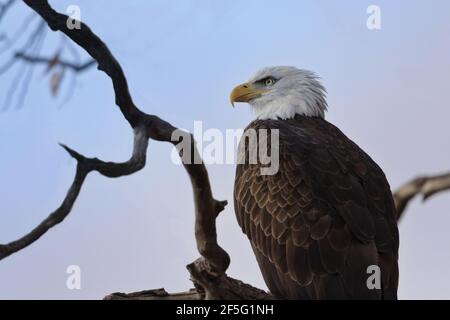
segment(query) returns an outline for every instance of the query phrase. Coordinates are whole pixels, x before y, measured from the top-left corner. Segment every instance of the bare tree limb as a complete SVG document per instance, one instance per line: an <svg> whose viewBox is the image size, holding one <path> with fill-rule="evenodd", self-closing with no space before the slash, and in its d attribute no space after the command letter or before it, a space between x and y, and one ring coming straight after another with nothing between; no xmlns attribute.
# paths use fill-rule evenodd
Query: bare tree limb
<svg viewBox="0 0 450 320"><path fill-rule="evenodd" d="M275 297L260 289L255 288L238 280L225 276L225 279L221 281L219 286L213 281L207 280L207 286L211 287L212 285L217 287L218 291L214 297L214 299L229 300L275 300ZM126 294L127 293L113 293L103 298L106 300L199 300L208 299L201 290L195 289L191 289L185 292L175 293L169 293L164 289L156 289L150 290Z"/></svg>
<svg viewBox="0 0 450 320"><path fill-rule="evenodd" d="M69 214L87 176L92 171L97 171L106 177L117 177L131 174L141 169L145 164L145 156L149 138L160 141L169 142L176 145L182 140L189 139L192 150L192 156L186 161L182 156L183 164L190 178L194 194L195 212L195 236L198 249L202 257L188 266L193 281L202 296L210 299L227 297L229 278L224 275L230 263L229 255L218 245L215 222L218 215L224 208L228 202L214 199L212 193L207 171L202 161L199 165L194 159L200 158L191 134L185 133L174 141L172 137L177 128L156 116L146 114L137 108L131 97L126 78L120 65L100 38L92 32L86 24L81 23L81 29L68 29L66 23L68 17L53 10L46 0L23 0L27 5L42 17L53 31L61 31L89 53L98 64L98 69L104 71L112 80L117 105L135 133L135 141L133 154L130 160L124 163L104 162L95 158L87 158L68 147L63 146L70 155L77 160L77 168L74 180L61 206L28 234L17 240L4 245L0 245L0 260L32 244L54 226L62 221Z"/></svg>
<svg viewBox="0 0 450 320"><path fill-rule="evenodd" d="M424 201L436 194L443 191L450 190L450 173L443 174L434 176L424 176L416 178L405 184L397 189L394 193L394 198L396 205L398 217L398 221L401 218L408 204L414 197L418 195L422 195Z"/></svg>
<svg viewBox="0 0 450 320"><path fill-rule="evenodd" d="M5 42L4 43L0 49L0 54L4 53L6 51L14 45L26 32L29 26L37 15L33 12L31 15L24 19L21 26L16 30L13 36L9 36L6 34L2 34L3 38L1 41Z"/></svg>
<svg viewBox="0 0 450 320"><path fill-rule="evenodd" d="M92 59L81 64L77 64L67 61L59 59L58 60L55 65L61 65L59 66L65 67L72 70L76 72L80 72L85 70L92 66L96 63L96 61ZM15 57L21 59L26 62L31 63L40 63L47 64L47 65L53 62L54 60L53 58L33 56L20 52L19 52L15 54Z"/></svg>
<svg viewBox="0 0 450 320"><path fill-rule="evenodd" d="M29 6L45 20L52 31L60 31L62 32L86 51L98 64L98 69L105 72L112 80L117 104L121 110L124 116L133 128L137 126L143 119L146 115L135 106L130 94L126 78L120 65L104 42L95 34L91 30L85 23L80 22L80 29L69 29L67 26L68 16L57 12L44 0L23 0ZM173 130L164 133L171 133L176 128L165 122L162 126ZM164 141L170 141L170 136L162 139ZM158 125L166 121L158 120Z"/></svg>
<svg viewBox="0 0 450 320"><path fill-rule="evenodd" d="M127 162L121 163L109 163L101 161L95 158L87 158L75 151L64 145L61 146L77 161L76 175L73 182L67 194L59 208L52 213L45 219L34 229L29 233L21 238L5 245L0 245L0 261L12 254L21 250L36 241L50 229L64 220L71 211L74 203L79 195L82 186L88 174L94 170L105 176L110 177L118 177L131 174L140 170L145 166L147 148L148 144L147 129L144 127L137 127L135 131L134 147L132 157Z"/></svg>
<svg viewBox="0 0 450 320"><path fill-rule="evenodd" d="M22 82L20 93L18 97L17 109L22 106L30 83L33 75L33 68L22 64L16 74L13 81L11 82L5 98L3 106L0 111L4 111L9 107L14 95ZM31 54L36 55L40 52L44 39L47 30L44 21L40 21L33 32L29 36L23 47L23 52L27 51L31 51ZM18 60L16 57L11 57L4 65L0 66L0 75L6 72L14 66ZM4 49L9 47L9 44L2 48L1 53L2 53ZM10 45L15 42L13 40ZM26 28L27 24L23 27Z"/></svg>
<svg viewBox="0 0 450 320"><path fill-rule="evenodd" d="M33 20L39 16L34 12L24 20L20 28L17 29L12 39L5 33L0 33L0 40L2 44L0 47L0 55L8 52L11 56L4 64L0 66L0 74L6 73L13 67L21 62L13 81L11 81L7 96L5 97L3 106L0 111L3 111L8 109L15 96L17 96L17 109L24 105L25 100L33 75L36 64L47 64L47 72L56 67L61 67L51 73L49 83L52 95L56 96L63 81L66 69L73 71L72 78L77 74L88 69L95 64L95 60L91 59L83 63L79 59L78 54L74 48L72 42L68 42L65 35L61 34L61 42L55 53L49 58L40 55L40 49L32 50L33 46L47 30L47 23L39 17L38 23L34 31L29 35L28 39L22 48L13 49L15 43L25 34L27 29ZM73 61L61 58L61 53L66 47L70 54L75 57ZM63 104L71 98L74 89L69 87ZM3 6L10 6L9 2ZM21 90L17 90L20 86ZM2 5L0 3L0 10Z"/></svg>
<svg viewBox="0 0 450 320"><path fill-rule="evenodd" d="M26 68L28 69L24 76L22 83L22 87L19 94L18 98L17 109L23 106L26 96L28 92L28 88L33 76L34 68L30 67ZM45 36L47 32L45 28L45 24L42 24L43 29L44 31L38 34L36 41L36 43L33 47L32 50L32 54L37 54L40 52L43 45Z"/></svg>
<svg viewBox="0 0 450 320"><path fill-rule="evenodd" d="M184 300L202 300L203 298L201 294L195 289L191 289L185 292L173 293L169 293L163 288L159 289L145 290L140 292L128 293L124 293L118 292L110 294L103 299L106 300Z"/></svg>
<svg viewBox="0 0 450 320"><path fill-rule="evenodd" d="M40 22L36 28L31 34L28 38L23 47L21 51L22 52L29 49L31 47L33 47L39 37L44 30L45 24ZM10 69L18 60L14 57L10 58L8 61L0 67L0 75L4 73ZM0 51L2 52L5 50L3 49Z"/></svg>

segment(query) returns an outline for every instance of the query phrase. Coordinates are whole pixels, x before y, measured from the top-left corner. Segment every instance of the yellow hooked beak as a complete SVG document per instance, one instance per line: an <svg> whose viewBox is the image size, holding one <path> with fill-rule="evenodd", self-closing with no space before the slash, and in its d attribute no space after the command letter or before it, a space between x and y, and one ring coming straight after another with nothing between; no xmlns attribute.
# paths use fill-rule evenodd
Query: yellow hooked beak
<svg viewBox="0 0 450 320"><path fill-rule="evenodd" d="M255 88L253 84L249 83L245 83L235 87L232 91L230 95L230 101L233 107L235 102L247 102L254 98L259 96L264 93L269 91L271 90L261 89Z"/></svg>

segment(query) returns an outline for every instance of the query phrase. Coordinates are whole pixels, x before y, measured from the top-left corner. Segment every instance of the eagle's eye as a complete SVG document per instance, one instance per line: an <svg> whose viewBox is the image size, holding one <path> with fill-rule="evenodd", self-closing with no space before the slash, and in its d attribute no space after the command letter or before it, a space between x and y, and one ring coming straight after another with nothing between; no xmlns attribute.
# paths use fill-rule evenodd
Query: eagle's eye
<svg viewBox="0 0 450 320"><path fill-rule="evenodd" d="M266 78L264 82L265 86L272 86L275 82L276 81L272 78Z"/></svg>

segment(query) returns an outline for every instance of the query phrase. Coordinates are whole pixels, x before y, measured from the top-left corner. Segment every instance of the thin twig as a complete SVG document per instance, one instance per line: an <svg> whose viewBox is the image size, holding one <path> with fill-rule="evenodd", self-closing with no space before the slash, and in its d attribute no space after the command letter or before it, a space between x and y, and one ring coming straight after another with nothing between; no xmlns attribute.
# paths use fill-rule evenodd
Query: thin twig
<svg viewBox="0 0 450 320"><path fill-rule="evenodd" d="M0 22L6 13L12 6L16 1L17 0L7 0L5 3L1 4L0 5Z"/></svg>
<svg viewBox="0 0 450 320"><path fill-rule="evenodd" d="M21 108L24 105L28 90L31 81L33 76L34 70L34 68L30 67L29 67L24 77L21 90L18 96L18 100L16 108L17 109ZM39 54L43 46L46 33L47 30L43 29L46 31L40 32L38 36L35 44L33 48L32 49L32 53L36 55Z"/></svg>
<svg viewBox="0 0 450 320"><path fill-rule="evenodd" d="M25 82L30 75L30 74L26 72L26 65L21 65L16 74L13 80L10 84L9 88L5 97L3 106L0 111L6 110L10 105L13 98L14 94L19 86L24 75L25 77ZM45 30L45 22L41 21L37 27L27 40L24 46L25 50L30 50L35 52L39 52L39 50L35 51L34 50L39 48L40 41ZM18 59L12 58L4 67L0 67L0 74L7 71L11 67L12 67L17 60Z"/></svg>
<svg viewBox="0 0 450 320"><path fill-rule="evenodd" d="M0 54L4 53L6 51L12 47L21 37L22 35L26 34L26 31L31 23L37 16L34 12L28 16L28 17L24 19L21 26L16 30L13 36L9 37L5 34L4 44L0 49Z"/></svg>
<svg viewBox="0 0 450 320"><path fill-rule="evenodd" d="M89 60L81 64L76 64L68 61L62 60L58 60L55 64L72 70L76 72L80 72L84 71L95 64L96 60L90 59ZM52 62L53 58L27 55L26 53L19 52L15 54L15 58L21 59L26 62L34 64L34 63L39 64L48 64Z"/></svg>

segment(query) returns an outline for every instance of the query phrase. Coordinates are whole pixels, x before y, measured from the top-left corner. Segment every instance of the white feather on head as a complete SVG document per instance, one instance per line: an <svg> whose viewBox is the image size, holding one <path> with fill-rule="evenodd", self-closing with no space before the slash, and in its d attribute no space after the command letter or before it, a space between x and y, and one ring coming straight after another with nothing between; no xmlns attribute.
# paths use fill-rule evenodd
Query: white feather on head
<svg viewBox="0 0 450 320"><path fill-rule="evenodd" d="M258 119L264 120L269 119L292 119L296 114L307 116L324 118L327 109L326 94L326 90L319 80L319 78L314 72L289 66L279 66L275 67L267 67L258 71L248 82L254 85L264 85L257 82L269 78L275 79L274 84L267 87L268 91L253 99L248 101L255 113Z"/></svg>

